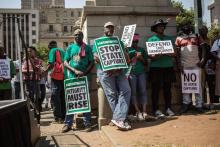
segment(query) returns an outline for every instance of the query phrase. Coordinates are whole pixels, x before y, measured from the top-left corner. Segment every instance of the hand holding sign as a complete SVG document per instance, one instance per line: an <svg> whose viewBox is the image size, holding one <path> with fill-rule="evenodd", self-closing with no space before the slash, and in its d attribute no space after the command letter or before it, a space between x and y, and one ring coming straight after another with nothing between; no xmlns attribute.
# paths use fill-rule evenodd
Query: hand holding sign
<svg viewBox="0 0 220 147"><path fill-rule="evenodd" d="M74 73L79 77L83 76L85 74L83 72L78 70L74 69Z"/></svg>
<svg viewBox="0 0 220 147"><path fill-rule="evenodd" d="M99 63L100 63L100 61L98 56L95 52L94 56L94 60L96 64Z"/></svg>
<svg viewBox="0 0 220 147"><path fill-rule="evenodd" d="M161 54L173 54L174 52L173 46L171 40L166 40L168 41L160 41L150 42L146 42L147 49L148 55Z"/></svg>
<svg viewBox="0 0 220 147"><path fill-rule="evenodd" d="M95 40L95 45L97 49L98 57L98 58L96 56L95 58L98 62L98 59L99 59L103 70L104 71L115 69L127 68L127 64L125 59L125 55L122 48L120 40L119 41L118 37L102 37Z"/></svg>
<svg viewBox="0 0 220 147"><path fill-rule="evenodd" d="M121 40L124 42L125 46L130 47L131 47L133 38L136 28L136 24L132 25L125 26L123 32Z"/></svg>

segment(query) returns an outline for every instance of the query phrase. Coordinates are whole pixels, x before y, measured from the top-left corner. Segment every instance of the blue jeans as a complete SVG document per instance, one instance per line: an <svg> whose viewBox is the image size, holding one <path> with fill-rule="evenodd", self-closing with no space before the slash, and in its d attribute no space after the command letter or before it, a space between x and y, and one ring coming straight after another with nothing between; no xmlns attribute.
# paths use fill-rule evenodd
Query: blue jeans
<svg viewBox="0 0 220 147"><path fill-rule="evenodd" d="M53 112L55 119L58 118L59 118L63 119L65 116L65 105L64 92L64 88L63 81L61 80L57 80L51 79L51 100L53 103Z"/></svg>
<svg viewBox="0 0 220 147"><path fill-rule="evenodd" d="M140 104L144 105L147 104L147 98L146 81L146 77L145 73L141 73L143 74L131 74L129 77L129 79L131 87L131 96L132 104L136 105ZM137 97L137 89L138 91L138 100Z"/></svg>
<svg viewBox="0 0 220 147"><path fill-rule="evenodd" d="M113 120L122 121L123 121L126 119L130 102L131 91L128 80L124 74L120 73L110 76L105 72L101 70L97 70L97 75L102 86L105 94L110 106L113 113Z"/></svg>
<svg viewBox="0 0 220 147"><path fill-rule="evenodd" d="M83 123L85 127L90 125L91 123L91 113L89 112L87 113L83 113ZM74 114L70 115L66 115L65 118L64 123L70 127L72 126L73 122Z"/></svg>

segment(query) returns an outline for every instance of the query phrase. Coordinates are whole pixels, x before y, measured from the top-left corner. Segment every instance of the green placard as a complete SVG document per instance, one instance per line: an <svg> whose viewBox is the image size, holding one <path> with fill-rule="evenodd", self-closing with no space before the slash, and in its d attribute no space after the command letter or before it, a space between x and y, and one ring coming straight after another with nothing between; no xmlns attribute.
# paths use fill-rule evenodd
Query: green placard
<svg viewBox="0 0 220 147"><path fill-rule="evenodd" d="M102 37L95 40L95 44L97 49L98 54L101 64L103 71L106 71L114 69L126 68L128 67L127 64L124 54L124 53L119 40L118 37Z"/></svg>
<svg viewBox="0 0 220 147"><path fill-rule="evenodd" d="M65 93L66 107L66 113L67 115L79 113L91 112L90 100L89 93L88 82L87 77L79 77L81 78L76 78L66 79L64 82Z"/></svg>

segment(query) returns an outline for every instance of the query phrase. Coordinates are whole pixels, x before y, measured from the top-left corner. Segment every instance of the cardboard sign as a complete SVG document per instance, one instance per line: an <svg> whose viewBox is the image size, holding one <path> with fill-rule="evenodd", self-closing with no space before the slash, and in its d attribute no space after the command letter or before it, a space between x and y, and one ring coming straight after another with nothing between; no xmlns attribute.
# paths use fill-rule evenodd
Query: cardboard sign
<svg viewBox="0 0 220 147"><path fill-rule="evenodd" d="M182 83L182 93L200 93L200 79L199 70L184 70L184 74L181 75Z"/></svg>
<svg viewBox="0 0 220 147"><path fill-rule="evenodd" d="M95 44L97 49L97 51L101 64L103 71L107 71L109 70L116 69L127 68L127 63L125 58L124 53L119 40L118 37L103 37L95 40Z"/></svg>
<svg viewBox="0 0 220 147"><path fill-rule="evenodd" d="M160 41L150 42L146 42L146 44L148 55L161 54L165 54L174 53L173 45L172 44L171 40L166 40L168 41Z"/></svg>
<svg viewBox="0 0 220 147"><path fill-rule="evenodd" d="M136 28L136 24L132 25L129 25L125 26L123 32L121 40L122 40L125 45L125 46L130 47L131 47L133 38Z"/></svg>
<svg viewBox="0 0 220 147"><path fill-rule="evenodd" d="M89 91L87 77L83 77L79 78L75 78L67 79L64 81L65 92L66 108L66 113L67 115L79 113L91 112L90 99L89 95Z"/></svg>
<svg viewBox="0 0 220 147"><path fill-rule="evenodd" d="M10 61L6 59L0 59L0 77L7 79L11 79L10 68Z"/></svg>

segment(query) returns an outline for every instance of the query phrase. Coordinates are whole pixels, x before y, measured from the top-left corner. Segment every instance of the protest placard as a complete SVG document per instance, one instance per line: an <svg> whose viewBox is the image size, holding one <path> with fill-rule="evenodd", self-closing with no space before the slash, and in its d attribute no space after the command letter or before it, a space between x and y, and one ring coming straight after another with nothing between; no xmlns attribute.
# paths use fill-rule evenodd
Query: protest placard
<svg viewBox="0 0 220 147"><path fill-rule="evenodd" d="M100 37L102 38L95 39L95 43L97 50L97 51L100 61L103 71L106 71L114 69L127 68L127 63L125 58L124 53L119 40L118 37Z"/></svg>
<svg viewBox="0 0 220 147"><path fill-rule="evenodd" d="M197 69L193 70L184 70L184 74L181 75L182 83L182 93L198 93L200 92L200 88L199 84L200 86L199 70L195 70Z"/></svg>
<svg viewBox="0 0 220 147"><path fill-rule="evenodd" d="M125 46L130 47L131 47L133 38L136 28L136 24L132 24L134 25L129 25L125 26L123 32L121 40L122 40L125 45Z"/></svg>
<svg viewBox="0 0 220 147"><path fill-rule="evenodd" d="M174 53L173 45L172 44L171 40L166 40L168 41L160 41L150 42L146 42L146 44L148 55L159 54L165 54Z"/></svg>
<svg viewBox="0 0 220 147"><path fill-rule="evenodd" d="M88 84L87 77L79 77L81 78L76 78L66 79L64 82L65 91L66 107L66 113L67 115L79 113L91 112L90 100Z"/></svg>
<svg viewBox="0 0 220 147"><path fill-rule="evenodd" d="M7 79L11 79L10 68L10 61L6 59L0 59L0 77Z"/></svg>

